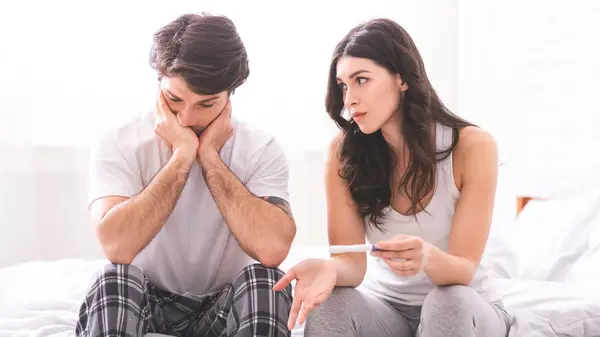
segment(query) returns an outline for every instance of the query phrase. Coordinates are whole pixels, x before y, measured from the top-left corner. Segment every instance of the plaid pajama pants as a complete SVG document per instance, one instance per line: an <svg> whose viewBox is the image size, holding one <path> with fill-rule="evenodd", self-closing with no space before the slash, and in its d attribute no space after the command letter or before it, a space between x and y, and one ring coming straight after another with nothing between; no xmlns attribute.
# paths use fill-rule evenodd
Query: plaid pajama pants
<svg viewBox="0 0 600 337"><path fill-rule="evenodd" d="M151 332L179 336L236 336L240 337L261 336L290 336L290 332L287 328L287 321L292 300L291 287L287 287L283 292L273 292L272 287L284 275L280 270L267 268L257 264L246 267L238 276L234 282L220 291L206 296L199 300L192 299L161 290L150 283L139 268L129 265L116 265L112 264L104 267L93 280L80 311L76 329L76 336L97 337L140 337Z"/></svg>

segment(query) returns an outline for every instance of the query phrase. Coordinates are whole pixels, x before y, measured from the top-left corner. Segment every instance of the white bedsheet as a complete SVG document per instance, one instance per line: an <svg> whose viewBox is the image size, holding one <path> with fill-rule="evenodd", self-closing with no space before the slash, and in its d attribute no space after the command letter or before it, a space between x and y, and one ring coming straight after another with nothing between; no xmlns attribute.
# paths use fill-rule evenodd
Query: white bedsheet
<svg viewBox="0 0 600 337"><path fill-rule="evenodd" d="M504 303L512 318L512 324L509 337L593 337L600 336L600 292L597 287L584 288L563 283L545 281L527 280L499 279L497 283L497 289L501 292Z"/></svg>
<svg viewBox="0 0 600 337"><path fill-rule="evenodd" d="M33 262L7 268L0 269L0 337L60 337L73 336L78 311L91 277L96 270L107 262L104 260L62 260L46 262ZM528 280L498 279L497 286L503 296L506 307L513 317L512 325L509 337L577 337L600 336L600 290L589 282L590 287L570 286L564 283ZM327 255L326 251L313 248L294 249L282 267L284 269L307 257L323 257ZM293 332L293 336L298 337L303 336L303 327L299 326Z"/></svg>
<svg viewBox="0 0 600 337"><path fill-rule="evenodd" d="M60 337L73 336L78 312L88 286L95 271L109 262L103 259L95 260L81 260L71 259L55 261L37 261L0 269L0 337ZM285 270L306 257L319 257L324 258L328 256L327 249L307 247L300 249L293 249L281 268ZM293 336L303 336L303 326L298 326L293 331ZM148 334L149 337L156 334Z"/></svg>

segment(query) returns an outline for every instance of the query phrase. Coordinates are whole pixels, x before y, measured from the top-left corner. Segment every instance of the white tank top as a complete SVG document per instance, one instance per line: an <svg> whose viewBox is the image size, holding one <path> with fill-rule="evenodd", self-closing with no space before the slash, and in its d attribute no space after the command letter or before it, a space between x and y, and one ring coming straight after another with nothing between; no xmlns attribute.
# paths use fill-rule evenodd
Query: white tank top
<svg viewBox="0 0 600 337"><path fill-rule="evenodd" d="M434 193L430 202L425 209L417 214L419 222L412 216L400 214L391 207L384 209L384 217L382 223L383 232L370 225L367 216L364 220L367 242L374 243L383 240L387 240L399 234L417 236L447 252L449 236L456 205L460 193L455 184L453 172L452 153L447 158L437 164ZM410 305L422 305L426 296L435 286L423 271L413 276L402 277L397 275L380 259L367 255L367 272L364 281L359 288L374 295L395 303ZM492 291L490 275L484 261L482 261L470 286L489 301L497 301L496 294ZM438 123L436 129L436 146L438 151L448 149L452 142L452 129Z"/></svg>

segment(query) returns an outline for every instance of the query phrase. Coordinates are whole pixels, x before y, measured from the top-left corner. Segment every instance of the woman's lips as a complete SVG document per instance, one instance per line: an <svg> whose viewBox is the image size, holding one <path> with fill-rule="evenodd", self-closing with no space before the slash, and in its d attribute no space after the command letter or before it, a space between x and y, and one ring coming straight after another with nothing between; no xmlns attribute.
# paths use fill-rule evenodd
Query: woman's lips
<svg viewBox="0 0 600 337"><path fill-rule="evenodd" d="M355 112L352 114L352 118L357 122L358 122L363 119L366 114L366 112Z"/></svg>

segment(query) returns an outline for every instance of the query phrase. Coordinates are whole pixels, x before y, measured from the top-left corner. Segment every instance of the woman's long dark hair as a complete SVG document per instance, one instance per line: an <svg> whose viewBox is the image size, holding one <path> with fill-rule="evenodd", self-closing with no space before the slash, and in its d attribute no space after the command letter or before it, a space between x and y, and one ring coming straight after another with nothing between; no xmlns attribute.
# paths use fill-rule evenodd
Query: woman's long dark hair
<svg viewBox="0 0 600 337"><path fill-rule="evenodd" d="M369 216L369 223L380 230L384 209L390 205L392 194L392 188L399 188L400 195L406 196L410 201L409 213L416 216L423 200L435 187L435 168L437 162L446 158L458 143L459 129L472 124L453 114L441 101L434 90L426 74L422 58L409 34L397 23L388 19L374 19L352 29L335 48L330 67L326 100L326 110L330 116L343 131L343 136L338 153L341 165L339 175L348 182L351 194L361 216ZM406 172L402 176L398 187L390 186L396 161L393 152L382 135L381 130L371 134L362 133L355 122L346 120L341 114L344 107L342 90L337 83L336 65L341 56L349 56L370 59L393 74L399 74L408 87L400 101L401 106L402 130L409 159ZM453 128L453 141L449 148L438 152L435 148L435 139L431 135L431 128L433 121Z"/></svg>

